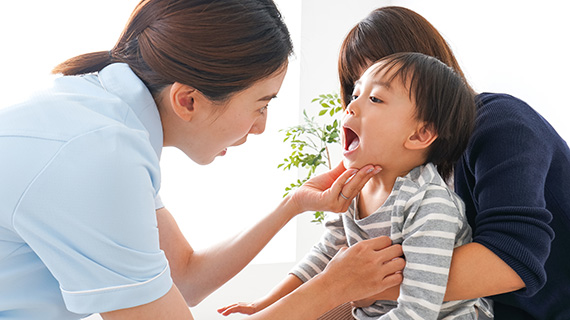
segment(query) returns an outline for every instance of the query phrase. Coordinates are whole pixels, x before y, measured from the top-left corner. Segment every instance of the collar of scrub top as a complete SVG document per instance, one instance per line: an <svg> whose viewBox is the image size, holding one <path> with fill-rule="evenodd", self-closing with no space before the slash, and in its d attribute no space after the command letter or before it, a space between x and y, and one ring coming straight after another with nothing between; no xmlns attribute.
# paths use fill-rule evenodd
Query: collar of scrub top
<svg viewBox="0 0 570 320"><path fill-rule="evenodd" d="M114 63L101 70L98 75L101 85L109 92L121 98L133 111L149 133L149 140L159 159L160 159L163 143L163 131L159 113L155 102L149 90L130 68L126 63Z"/></svg>

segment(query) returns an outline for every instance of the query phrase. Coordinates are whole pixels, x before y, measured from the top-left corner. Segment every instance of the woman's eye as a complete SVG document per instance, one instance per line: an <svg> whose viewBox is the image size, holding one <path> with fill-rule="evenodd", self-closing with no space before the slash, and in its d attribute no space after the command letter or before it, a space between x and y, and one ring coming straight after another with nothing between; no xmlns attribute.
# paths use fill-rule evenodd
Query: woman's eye
<svg viewBox="0 0 570 320"><path fill-rule="evenodd" d="M260 114L264 115L266 112L268 108L268 105L265 106L260 109L259 110Z"/></svg>
<svg viewBox="0 0 570 320"><path fill-rule="evenodd" d="M380 103L384 102L382 100L372 96L371 95L370 100L374 103Z"/></svg>
<svg viewBox="0 0 570 320"><path fill-rule="evenodd" d="M351 97L351 101L353 101L357 99L359 97L356 95L352 95Z"/></svg>

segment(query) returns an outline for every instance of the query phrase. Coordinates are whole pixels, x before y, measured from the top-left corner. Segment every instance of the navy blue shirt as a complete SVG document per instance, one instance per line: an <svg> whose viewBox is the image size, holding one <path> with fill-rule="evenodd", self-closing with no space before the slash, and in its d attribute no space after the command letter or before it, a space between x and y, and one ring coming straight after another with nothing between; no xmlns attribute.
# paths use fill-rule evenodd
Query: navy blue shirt
<svg viewBox="0 0 570 320"><path fill-rule="evenodd" d="M523 101L505 94L482 93L478 96L479 104L476 128L465 153L456 166L455 175L455 190L465 202L467 218L473 230L473 241L484 245L508 264L525 282L526 288L511 293L493 296L495 303L495 319L570 319L570 223L570 150L567 144L556 132L547 121Z"/></svg>

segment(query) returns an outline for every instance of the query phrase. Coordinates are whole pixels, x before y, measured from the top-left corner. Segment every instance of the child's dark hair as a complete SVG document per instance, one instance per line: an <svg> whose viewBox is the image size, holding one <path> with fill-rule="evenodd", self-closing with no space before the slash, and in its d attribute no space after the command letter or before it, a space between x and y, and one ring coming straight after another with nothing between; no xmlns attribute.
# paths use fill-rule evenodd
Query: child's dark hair
<svg viewBox="0 0 570 320"><path fill-rule="evenodd" d="M419 53L396 53L379 60L383 62L374 70L374 74L383 71L390 76L388 83L399 78L409 91L410 100L414 102L416 109L416 116L418 120L424 121L439 135L429 148L426 163L431 162L436 165L441 176L447 181L451 175L456 161L460 158L467 145L475 124L476 110L474 93L459 74L436 58Z"/></svg>

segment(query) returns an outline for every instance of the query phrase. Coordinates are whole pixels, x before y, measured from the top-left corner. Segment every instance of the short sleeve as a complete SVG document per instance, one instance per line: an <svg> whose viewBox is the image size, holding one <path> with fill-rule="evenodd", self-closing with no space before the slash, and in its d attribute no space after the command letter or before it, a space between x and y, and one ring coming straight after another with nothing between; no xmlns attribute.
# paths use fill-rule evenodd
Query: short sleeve
<svg viewBox="0 0 570 320"><path fill-rule="evenodd" d="M155 198L155 209L158 210L164 208L164 205L161 199L160 195L157 195Z"/></svg>
<svg viewBox="0 0 570 320"><path fill-rule="evenodd" d="M99 313L136 306L151 302L166 294L173 287L166 256L160 249L155 207L160 181L158 159L149 142L146 133L118 126L113 126L89 132L66 143L30 185L20 202L14 215L14 228L44 263L59 283L66 306L70 311L78 313Z"/></svg>

